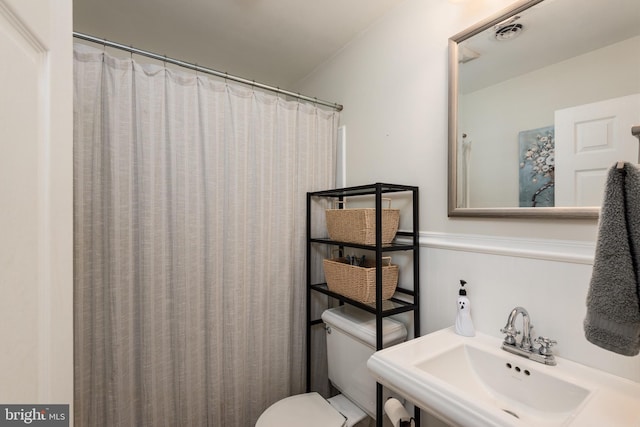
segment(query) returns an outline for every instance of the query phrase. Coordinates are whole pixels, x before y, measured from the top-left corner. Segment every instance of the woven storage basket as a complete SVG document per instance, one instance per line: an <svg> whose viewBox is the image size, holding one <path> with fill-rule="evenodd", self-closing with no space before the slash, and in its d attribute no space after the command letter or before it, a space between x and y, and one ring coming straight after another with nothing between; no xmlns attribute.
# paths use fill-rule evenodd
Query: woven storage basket
<svg viewBox="0 0 640 427"><path fill-rule="evenodd" d="M376 244L376 208L356 208L352 209L326 209L326 223L330 239L340 242L372 245ZM390 244L394 239L398 229L400 212L399 209L384 208L382 211L382 244Z"/></svg>
<svg viewBox="0 0 640 427"><path fill-rule="evenodd" d="M345 258L334 258L332 259L324 259L324 266L325 276L329 290L363 303L373 303L376 299L376 268L375 261L365 260L364 266L360 266L350 265ZM398 280L398 266L390 263L391 257L383 257L389 264L382 266L382 299L386 300L392 297L397 286Z"/></svg>

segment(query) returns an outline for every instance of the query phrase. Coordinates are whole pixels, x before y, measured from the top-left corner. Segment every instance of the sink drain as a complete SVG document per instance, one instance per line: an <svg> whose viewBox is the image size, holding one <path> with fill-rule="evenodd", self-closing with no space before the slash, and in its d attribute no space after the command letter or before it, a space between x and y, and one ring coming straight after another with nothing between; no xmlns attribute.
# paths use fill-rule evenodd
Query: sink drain
<svg viewBox="0 0 640 427"><path fill-rule="evenodd" d="M501 409L508 414L513 416L514 417L519 419L519 416L515 413L514 412L507 409Z"/></svg>

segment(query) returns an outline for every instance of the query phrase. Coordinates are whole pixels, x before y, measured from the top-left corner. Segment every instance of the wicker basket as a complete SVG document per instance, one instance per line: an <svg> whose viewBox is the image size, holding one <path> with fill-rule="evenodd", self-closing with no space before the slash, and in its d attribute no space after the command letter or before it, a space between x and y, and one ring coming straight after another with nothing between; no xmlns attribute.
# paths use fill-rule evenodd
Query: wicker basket
<svg viewBox="0 0 640 427"><path fill-rule="evenodd" d="M340 242L372 245L376 244L376 208L358 208L354 209L326 209L326 223L330 239ZM382 211L382 244L390 244L394 239L398 229L400 212L399 209L383 208Z"/></svg>
<svg viewBox="0 0 640 427"><path fill-rule="evenodd" d="M375 261L371 260L364 260L364 266L350 265L345 258L335 258L333 259L324 259L324 266L325 276L329 290L363 303L373 303L376 299L376 268ZM397 286L398 280L398 266L391 264L391 257L385 257L382 259L389 264L382 266L382 299L386 300L392 297Z"/></svg>

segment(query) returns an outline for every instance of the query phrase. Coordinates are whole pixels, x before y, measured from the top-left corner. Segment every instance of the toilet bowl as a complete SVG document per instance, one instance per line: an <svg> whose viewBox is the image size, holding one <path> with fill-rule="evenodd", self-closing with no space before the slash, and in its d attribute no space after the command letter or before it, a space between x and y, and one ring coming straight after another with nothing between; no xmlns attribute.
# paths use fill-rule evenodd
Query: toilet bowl
<svg viewBox="0 0 640 427"><path fill-rule="evenodd" d="M367 360L376 350L376 317L369 313L347 305L327 310L321 315L326 326L328 374L332 385L342 393L327 400L315 392L291 396L274 403L264 411L256 423L256 427L351 427L368 416L375 418L376 410L376 383L366 367ZM406 340L407 331L403 324L389 318L383 318L383 341L385 348Z"/></svg>

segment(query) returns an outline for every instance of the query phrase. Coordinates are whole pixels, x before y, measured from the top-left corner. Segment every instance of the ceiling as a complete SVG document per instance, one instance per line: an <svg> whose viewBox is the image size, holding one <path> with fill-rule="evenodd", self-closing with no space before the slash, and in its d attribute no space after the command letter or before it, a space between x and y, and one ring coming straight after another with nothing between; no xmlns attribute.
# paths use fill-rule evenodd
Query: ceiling
<svg viewBox="0 0 640 427"><path fill-rule="evenodd" d="M402 0L203 0L74 0L74 31L83 33L199 65L285 89L292 87L361 33Z"/></svg>
<svg viewBox="0 0 640 427"><path fill-rule="evenodd" d="M523 30L518 37L503 41L496 40L494 26L489 28L460 43L462 53L467 56L479 55L460 66L460 93L469 93L506 80L615 43L640 35L640 0L546 0L518 14L518 19L513 22L523 25Z"/></svg>

